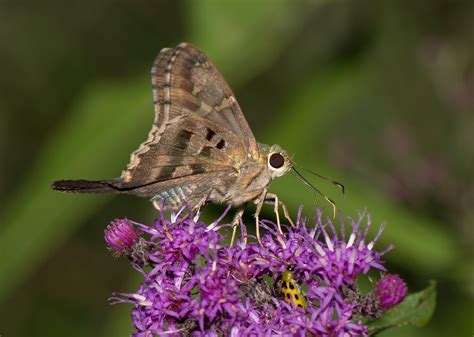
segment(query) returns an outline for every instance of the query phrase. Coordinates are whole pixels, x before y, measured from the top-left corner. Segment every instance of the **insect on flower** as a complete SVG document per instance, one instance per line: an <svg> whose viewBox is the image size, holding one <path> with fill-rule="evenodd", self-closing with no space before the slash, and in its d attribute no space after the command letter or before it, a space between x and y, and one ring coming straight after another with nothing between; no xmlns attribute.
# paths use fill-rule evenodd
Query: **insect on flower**
<svg viewBox="0 0 474 337"><path fill-rule="evenodd" d="M156 58L151 71L155 113L155 119L147 140L131 155L130 162L119 178L101 180L61 180L53 182L52 189L64 192L87 193L120 193L148 197L157 209L176 212L188 203L195 211L208 202L228 205L239 208L232 222L233 231L231 244L234 240L237 227L242 217L246 204L252 202L256 204L256 236L260 243L259 216L263 203L273 204L279 231L283 234L278 211L281 206L288 222L294 225L285 206L276 195L267 191L271 181L291 171L315 192L320 194L335 208L334 202L315 188L297 172L287 152L277 145L268 145L257 142L233 93L223 77L205 54L191 44L183 43L173 49L164 48ZM333 181L338 186L343 186Z"/></svg>
<svg viewBox="0 0 474 337"><path fill-rule="evenodd" d="M306 308L306 300L304 295L301 290L301 289L295 279L293 272L294 268L293 266L289 266L283 273L282 278L280 285L280 289L283 295L286 302L291 305L302 308Z"/></svg>

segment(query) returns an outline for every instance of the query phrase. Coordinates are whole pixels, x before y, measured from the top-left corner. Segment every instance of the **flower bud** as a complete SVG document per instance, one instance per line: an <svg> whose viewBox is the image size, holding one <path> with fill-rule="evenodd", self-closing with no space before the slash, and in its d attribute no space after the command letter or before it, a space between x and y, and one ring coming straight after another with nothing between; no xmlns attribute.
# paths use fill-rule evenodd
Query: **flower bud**
<svg viewBox="0 0 474 337"><path fill-rule="evenodd" d="M396 274L390 275L385 275L379 282L376 287L375 292L376 295L380 304L380 307L385 310L398 304L403 301L407 293L407 287L405 282Z"/></svg>
<svg viewBox="0 0 474 337"><path fill-rule="evenodd" d="M127 219L116 219L107 226L104 232L104 237L107 244L109 248L119 254L123 254L131 251L134 243L138 240L139 236L136 232L131 222Z"/></svg>

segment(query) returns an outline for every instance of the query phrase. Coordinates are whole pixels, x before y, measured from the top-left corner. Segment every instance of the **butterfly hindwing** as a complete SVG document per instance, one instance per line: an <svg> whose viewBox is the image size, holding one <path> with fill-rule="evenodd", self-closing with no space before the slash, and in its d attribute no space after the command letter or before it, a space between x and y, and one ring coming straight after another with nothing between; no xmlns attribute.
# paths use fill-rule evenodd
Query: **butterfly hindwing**
<svg viewBox="0 0 474 337"><path fill-rule="evenodd" d="M153 203L158 207L162 201L165 207L176 207L185 201L193 205L202 201L203 196L212 195L221 198L225 196L228 186L232 185L238 174L236 169L245 159L246 154L237 137L221 125L196 115L185 116L177 122L169 125L164 131L158 144L150 144L148 150L140 155L140 164L133 168L125 170L117 187L126 193L130 193L149 197L153 197Z"/></svg>
<svg viewBox="0 0 474 337"><path fill-rule="evenodd" d="M211 171L200 173L193 173L192 175L169 179L154 183L133 188L133 194L150 197L156 208L168 210L176 210L185 205L199 206L209 195L224 192L218 185L211 184L217 180L224 182L225 181L231 184L236 179L229 176L226 172L220 171ZM202 172L202 168L196 165L193 169ZM208 184L202 182L209 182Z"/></svg>

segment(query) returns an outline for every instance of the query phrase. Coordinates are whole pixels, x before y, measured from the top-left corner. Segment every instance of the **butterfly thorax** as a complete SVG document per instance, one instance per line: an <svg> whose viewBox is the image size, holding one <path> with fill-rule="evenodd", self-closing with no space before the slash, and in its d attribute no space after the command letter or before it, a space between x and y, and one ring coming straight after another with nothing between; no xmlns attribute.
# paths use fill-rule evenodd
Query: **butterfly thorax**
<svg viewBox="0 0 474 337"><path fill-rule="evenodd" d="M216 185L210 195L209 201L217 203L225 203L233 206L237 206L251 201L258 202L259 197L264 197L264 193L267 189L273 178L278 177L286 173L291 167L291 162L288 158L287 153L277 145L270 146L265 144L258 143L258 154L254 156L248 156L245 162L240 163L236 163L235 170L236 173L234 179ZM281 166L273 167L270 158L276 154L282 158Z"/></svg>
<svg viewBox="0 0 474 337"><path fill-rule="evenodd" d="M256 200L261 195L263 190L267 188L271 181L271 177L266 166L266 160L261 157L258 160L250 159L239 167L234 182L229 186L225 186L225 184L218 185L214 188L209 201L220 203L225 203L233 206L237 206L250 201ZM221 192L225 189L225 193Z"/></svg>

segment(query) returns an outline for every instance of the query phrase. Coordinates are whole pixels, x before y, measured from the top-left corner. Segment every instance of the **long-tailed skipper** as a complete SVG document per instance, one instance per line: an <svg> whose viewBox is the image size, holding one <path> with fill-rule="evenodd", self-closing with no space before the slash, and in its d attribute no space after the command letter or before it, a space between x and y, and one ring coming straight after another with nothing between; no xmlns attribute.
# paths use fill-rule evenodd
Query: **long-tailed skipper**
<svg viewBox="0 0 474 337"><path fill-rule="evenodd" d="M174 49L164 48L156 58L151 71L155 113L154 123L146 141L131 155L130 162L119 178L98 181L80 180L60 180L53 183L52 188L59 191L85 193L126 193L150 198L156 208L175 212L187 203L197 208L208 202L240 207L233 220L234 232L248 202L255 202L257 206L256 214L257 236L260 242L259 215L262 205L266 202L273 202L279 227L278 205L282 205L287 219L291 222L284 206L274 194L266 193L271 180L287 173L292 167L292 162L285 151L277 145L268 146L257 142L232 91L222 76L205 54L190 44L182 43Z"/></svg>

